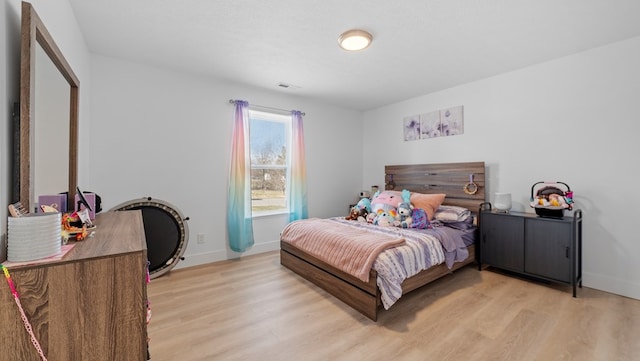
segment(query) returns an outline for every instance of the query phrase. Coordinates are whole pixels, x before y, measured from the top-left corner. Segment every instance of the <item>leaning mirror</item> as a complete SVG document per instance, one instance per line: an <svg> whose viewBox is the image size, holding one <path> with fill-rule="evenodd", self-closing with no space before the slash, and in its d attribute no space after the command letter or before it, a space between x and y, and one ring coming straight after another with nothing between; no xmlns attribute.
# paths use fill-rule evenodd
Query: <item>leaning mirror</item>
<svg viewBox="0 0 640 361"><path fill-rule="evenodd" d="M67 208L60 211L73 210L77 182L77 141L79 81L48 31L30 3L22 2L20 122L20 178L18 183L20 202L32 212L36 208L37 196L67 192Z"/></svg>

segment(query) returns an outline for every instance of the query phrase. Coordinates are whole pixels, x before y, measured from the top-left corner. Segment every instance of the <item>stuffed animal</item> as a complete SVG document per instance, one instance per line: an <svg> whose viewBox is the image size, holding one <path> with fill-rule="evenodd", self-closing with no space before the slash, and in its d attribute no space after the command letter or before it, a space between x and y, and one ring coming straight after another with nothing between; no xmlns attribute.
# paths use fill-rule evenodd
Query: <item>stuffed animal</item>
<svg viewBox="0 0 640 361"><path fill-rule="evenodd" d="M550 194L549 197L549 202L551 206L558 207L568 208L567 203L564 197L560 195L556 194Z"/></svg>
<svg viewBox="0 0 640 361"><path fill-rule="evenodd" d="M396 221L396 220L393 215L389 212L388 212L383 211L378 214L374 220L373 224L376 225L386 227L392 227Z"/></svg>
<svg viewBox="0 0 640 361"><path fill-rule="evenodd" d="M361 210L365 210L367 214L371 212L371 201L367 198L363 198L356 204L356 208L360 209Z"/></svg>
<svg viewBox="0 0 640 361"><path fill-rule="evenodd" d="M399 203L397 209L399 216L399 227L404 228L411 228L412 220L412 213L413 207L410 202L410 192L405 189L402 192L402 197L403 201Z"/></svg>
<svg viewBox="0 0 640 361"><path fill-rule="evenodd" d="M345 217L345 220L357 220L360 215L360 211L355 207L352 207L348 216Z"/></svg>
<svg viewBox="0 0 640 361"><path fill-rule="evenodd" d="M414 208L412 211L411 222L411 226L412 228L421 229L425 229L430 227L430 224L426 213L424 209L418 208Z"/></svg>
<svg viewBox="0 0 640 361"><path fill-rule="evenodd" d="M371 201L371 212L378 213L378 211L387 211L396 208L398 204L401 200L400 192L394 191L382 191L384 192L377 191L374 195Z"/></svg>
<svg viewBox="0 0 640 361"><path fill-rule="evenodd" d="M371 207L369 198L362 198L357 204L350 209L350 214L344 218L347 220L355 220L363 222L367 221L366 217L370 213Z"/></svg>
<svg viewBox="0 0 640 361"><path fill-rule="evenodd" d="M558 207L571 209L570 201L569 203L564 196L558 194L553 193L537 197L533 203L532 201L532 206L547 207Z"/></svg>
<svg viewBox="0 0 640 361"><path fill-rule="evenodd" d="M399 214L397 209L394 208L387 211L388 215L392 217L393 219L392 225L398 227L400 227L400 214Z"/></svg>

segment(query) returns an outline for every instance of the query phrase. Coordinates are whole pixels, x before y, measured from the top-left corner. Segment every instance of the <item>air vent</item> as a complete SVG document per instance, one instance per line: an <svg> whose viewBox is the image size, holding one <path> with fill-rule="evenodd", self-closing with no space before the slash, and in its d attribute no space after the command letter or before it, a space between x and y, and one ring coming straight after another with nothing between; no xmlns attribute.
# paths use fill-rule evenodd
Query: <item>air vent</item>
<svg viewBox="0 0 640 361"><path fill-rule="evenodd" d="M302 87L295 85L283 82L279 82L277 85L279 87L285 89L299 89Z"/></svg>

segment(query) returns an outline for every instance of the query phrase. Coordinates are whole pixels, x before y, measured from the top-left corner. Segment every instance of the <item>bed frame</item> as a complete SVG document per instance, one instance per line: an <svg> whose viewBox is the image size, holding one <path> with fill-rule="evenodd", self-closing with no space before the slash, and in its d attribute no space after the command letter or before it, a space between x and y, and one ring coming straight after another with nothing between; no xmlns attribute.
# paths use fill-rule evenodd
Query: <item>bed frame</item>
<svg viewBox="0 0 640 361"><path fill-rule="evenodd" d="M393 165L385 167L385 190L398 190L407 189L413 192L426 193L443 193L447 194L443 204L465 207L475 212L485 200L485 162L469 162L467 163L453 163L410 165ZM372 320L377 321L377 312L381 305L380 292L376 284L377 274L375 270L370 271L369 282L364 282L322 261L287 243L281 242L280 260L283 265L334 296ZM403 295L414 290L475 261L476 257L475 245L470 245L469 250L469 257L462 262L455 263L451 270L443 264L429 268L405 280L402 285Z"/></svg>

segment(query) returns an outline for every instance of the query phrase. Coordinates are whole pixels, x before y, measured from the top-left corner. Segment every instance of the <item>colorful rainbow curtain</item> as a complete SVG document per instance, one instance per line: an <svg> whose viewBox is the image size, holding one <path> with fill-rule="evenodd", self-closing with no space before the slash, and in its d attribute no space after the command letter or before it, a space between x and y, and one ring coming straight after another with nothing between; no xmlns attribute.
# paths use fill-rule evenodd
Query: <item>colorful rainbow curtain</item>
<svg viewBox="0 0 640 361"><path fill-rule="evenodd" d="M235 100L235 118L233 130L228 200L227 219L227 229L230 248L234 251L239 252L243 252L248 248L254 244L252 217L250 172L250 162L248 102Z"/></svg>
<svg viewBox="0 0 640 361"><path fill-rule="evenodd" d="M308 218L307 201L307 184L306 173L305 152L302 113L294 110L292 113L292 133L290 171L291 174L290 179L289 209L289 221L291 221Z"/></svg>

